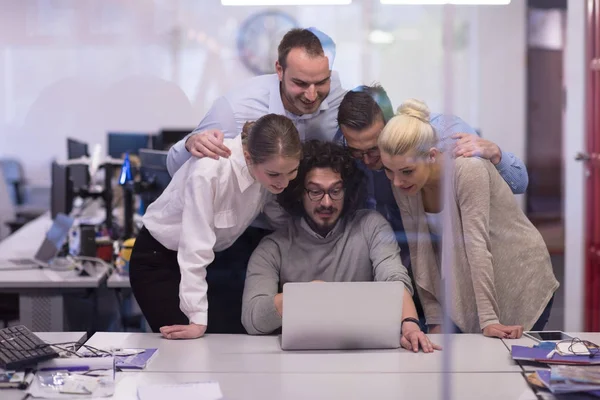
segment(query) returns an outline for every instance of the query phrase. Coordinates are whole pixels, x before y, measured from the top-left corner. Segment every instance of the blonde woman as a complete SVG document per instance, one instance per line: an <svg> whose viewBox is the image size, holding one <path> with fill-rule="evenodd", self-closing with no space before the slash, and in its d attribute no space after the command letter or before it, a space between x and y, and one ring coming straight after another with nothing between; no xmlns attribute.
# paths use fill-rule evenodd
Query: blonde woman
<svg viewBox="0 0 600 400"><path fill-rule="evenodd" d="M431 333L440 332L443 318L441 305L442 297L440 242L431 238L442 238L442 211L450 213L454 245L450 276L452 298L451 315L455 331L504 338L519 338L525 330L542 330L548 319L554 294L559 285L553 273L548 251L542 237L520 209L508 185L489 161L479 158L459 157L451 161L454 167L451 176L445 176L446 151L429 122L429 110L424 103L411 99L401 105L395 117L388 122L377 141L386 173L391 182L409 240L409 247L416 285ZM442 183L444 178L451 179L452 202L442 203Z"/></svg>

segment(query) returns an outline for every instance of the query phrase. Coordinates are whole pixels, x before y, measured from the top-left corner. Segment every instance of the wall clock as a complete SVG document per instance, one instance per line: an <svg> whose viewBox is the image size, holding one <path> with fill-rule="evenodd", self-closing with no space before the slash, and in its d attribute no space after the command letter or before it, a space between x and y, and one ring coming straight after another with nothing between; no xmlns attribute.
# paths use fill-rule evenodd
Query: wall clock
<svg viewBox="0 0 600 400"><path fill-rule="evenodd" d="M250 70L257 75L275 73L275 62L277 59L277 48L282 38L286 32L298 26L296 20L290 15L280 11L274 10L260 12L251 16L243 22L238 32L237 47L240 58L245 66Z"/></svg>

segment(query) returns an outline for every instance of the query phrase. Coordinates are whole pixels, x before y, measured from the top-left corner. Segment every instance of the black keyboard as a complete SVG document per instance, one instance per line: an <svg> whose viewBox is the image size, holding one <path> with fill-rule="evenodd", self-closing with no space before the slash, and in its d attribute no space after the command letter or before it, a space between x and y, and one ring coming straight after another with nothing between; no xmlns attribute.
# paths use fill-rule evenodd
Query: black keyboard
<svg viewBox="0 0 600 400"><path fill-rule="evenodd" d="M22 325L18 326L10 327L0 329L0 368L8 370L16 370L34 367L37 363L58 357L60 355L26 327Z"/></svg>

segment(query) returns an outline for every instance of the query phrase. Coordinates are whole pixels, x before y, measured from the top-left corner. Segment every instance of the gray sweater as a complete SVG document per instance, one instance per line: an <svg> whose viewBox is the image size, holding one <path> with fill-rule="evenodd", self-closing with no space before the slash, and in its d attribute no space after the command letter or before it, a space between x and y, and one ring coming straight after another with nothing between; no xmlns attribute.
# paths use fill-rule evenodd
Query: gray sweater
<svg viewBox="0 0 600 400"><path fill-rule="evenodd" d="M324 238L313 231L308 225L304 218L296 218L287 226L264 238L252 255L248 266L243 297L242 322L249 334L268 334L281 327L282 319L275 308L274 301L275 295L281 292L284 284L288 282L308 282L314 280L321 280L329 282L372 281L402 281L407 289L412 294L412 285L406 268L402 265L396 239L390 225L379 213L369 210L360 210L339 220L332 231Z"/></svg>

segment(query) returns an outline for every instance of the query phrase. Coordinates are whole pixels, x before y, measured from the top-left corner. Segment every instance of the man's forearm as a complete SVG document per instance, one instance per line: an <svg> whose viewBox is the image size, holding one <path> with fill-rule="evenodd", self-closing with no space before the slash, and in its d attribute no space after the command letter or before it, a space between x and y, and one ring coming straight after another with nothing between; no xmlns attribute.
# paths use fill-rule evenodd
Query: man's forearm
<svg viewBox="0 0 600 400"><path fill-rule="evenodd" d="M173 176L182 165L191 157L190 153L186 149L185 144L187 139L189 135L184 138L171 147L168 153L167 158L167 168L170 175Z"/></svg>
<svg viewBox="0 0 600 400"><path fill-rule="evenodd" d="M411 293L405 288L403 296L402 317L402 321L406 318L413 318L418 319L418 315L416 309Z"/></svg>
<svg viewBox="0 0 600 400"><path fill-rule="evenodd" d="M524 194L528 185L528 172L522 160L521 160L513 154L508 152L501 152L502 154L500 161L495 166L502 177L508 184L514 194Z"/></svg>
<svg viewBox="0 0 600 400"><path fill-rule="evenodd" d="M259 334L269 334L281 327L282 322L282 318L276 306L276 302L273 296L261 296L253 299L247 304L244 303L242 315L242 322L248 333L256 335Z"/></svg>

